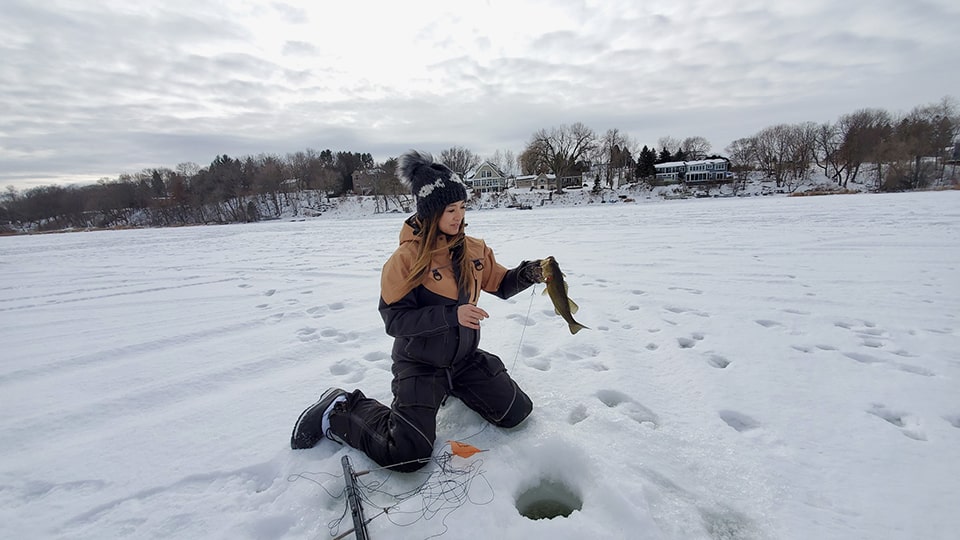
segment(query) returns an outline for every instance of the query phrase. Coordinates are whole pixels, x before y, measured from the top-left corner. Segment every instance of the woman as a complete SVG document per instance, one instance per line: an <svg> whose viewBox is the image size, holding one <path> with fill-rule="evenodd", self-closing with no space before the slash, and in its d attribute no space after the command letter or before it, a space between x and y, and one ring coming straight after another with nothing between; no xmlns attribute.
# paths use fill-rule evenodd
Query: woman
<svg viewBox="0 0 960 540"><path fill-rule="evenodd" d="M297 449L313 447L324 437L360 449L381 466L401 471L414 471L428 463L436 437L436 414L449 395L458 398L488 421L506 429L520 424L532 411L532 401L509 376L500 358L478 348L481 321L490 315L476 304L482 290L506 299L542 280L539 261L524 262L510 271L497 262L491 249L481 240L464 235L467 189L459 176L427 154L411 151L398 158L397 176L411 188L418 211L401 226L400 245L383 267L379 308L388 335L394 337L393 357L392 405L388 407L356 390L351 393L332 387L300 415L292 433L291 447Z"/></svg>

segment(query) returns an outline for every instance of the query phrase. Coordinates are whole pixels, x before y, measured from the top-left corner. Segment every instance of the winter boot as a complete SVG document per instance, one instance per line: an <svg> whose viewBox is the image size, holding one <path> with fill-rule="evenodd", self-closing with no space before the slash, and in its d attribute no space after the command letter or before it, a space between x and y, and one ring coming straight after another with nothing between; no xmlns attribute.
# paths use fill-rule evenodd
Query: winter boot
<svg viewBox="0 0 960 540"><path fill-rule="evenodd" d="M298 449L312 448L325 436L341 444L343 443L332 435L332 431L328 436L329 426L328 418L335 405L346 400L348 393L340 388L330 388L321 395L319 400L301 413L294 427L291 438L291 449Z"/></svg>

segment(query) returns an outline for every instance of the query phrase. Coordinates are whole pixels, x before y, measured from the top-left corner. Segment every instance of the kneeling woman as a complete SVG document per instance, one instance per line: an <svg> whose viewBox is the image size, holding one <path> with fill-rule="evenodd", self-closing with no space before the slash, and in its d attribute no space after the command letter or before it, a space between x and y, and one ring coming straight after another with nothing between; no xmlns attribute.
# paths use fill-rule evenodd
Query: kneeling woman
<svg viewBox="0 0 960 540"><path fill-rule="evenodd" d="M311 448L325 438L359 449L380 465L401 471L413 471L425 465L433 452L438 408L452 395L493 424L507 428L516 426L530 414L533 403L508 374L500 358L479 348L480 322L489 315L476 305L481 290L506 299L542 280L539 261L525 261L512 270L501 266L483 240L464 235L466 187L459 176L427 154L411 151L399 158L397 176L411 187L418 211L403 223L398 248L383 267L379 308L388 335L395 338L392 354L392 390L394 398L390 408L366 396L359 390L329 389L299 416L290 441L293 449Z"/></svg>

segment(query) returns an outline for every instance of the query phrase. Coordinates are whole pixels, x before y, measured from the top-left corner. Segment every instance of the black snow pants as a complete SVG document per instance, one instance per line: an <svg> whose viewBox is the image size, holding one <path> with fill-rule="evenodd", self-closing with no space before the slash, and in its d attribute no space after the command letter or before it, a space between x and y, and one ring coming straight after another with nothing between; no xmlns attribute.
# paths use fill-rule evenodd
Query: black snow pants
<svg viewBox="0 0 960 540"><path fill-rule="evenodd" d="M334 409L329 416L331 429L335 435L351 446L360 450L381 466L404 472L414 471L424 466L432 454L436 435L436 419L439 408L448 396L454 396L494 425L507 428L516 426L529 415L533 407L532 401L509 375L501 360L497 356L478 349L473 355L458 362L449 368L440 368L422 363L395 360L392 369L393 373L392 390L394 398L390 408L356 390L349 395L345 404Z"/></svg>

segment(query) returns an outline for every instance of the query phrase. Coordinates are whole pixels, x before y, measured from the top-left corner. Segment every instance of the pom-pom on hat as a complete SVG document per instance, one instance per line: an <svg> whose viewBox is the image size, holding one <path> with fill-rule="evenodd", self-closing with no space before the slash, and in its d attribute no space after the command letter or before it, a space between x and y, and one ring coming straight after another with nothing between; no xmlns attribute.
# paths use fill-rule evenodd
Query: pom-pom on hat
<svg viewBox="0 0 960 540"><path fill-rule="evenodd" d="M398 157L397 176L404 184L409 186L416 202L418 216L423 219L439 214L448 205L455 202L466 200L467 196L466 186L460 176L443 164L434 162L432 155L412 150Z"/></svg>

